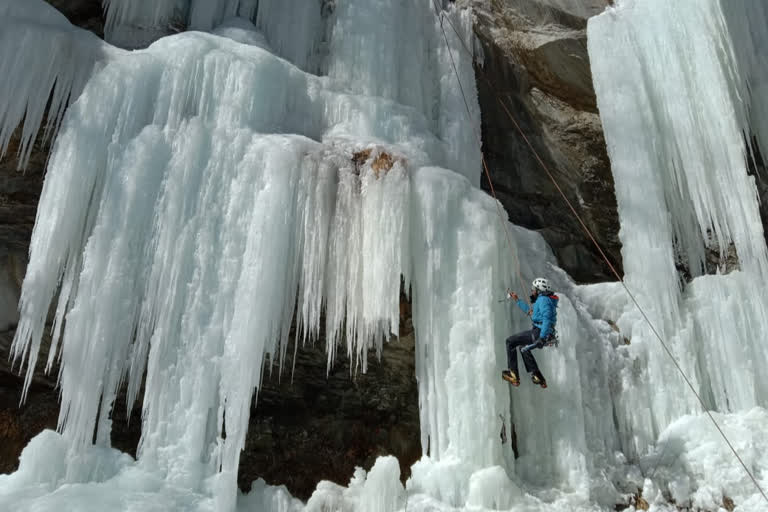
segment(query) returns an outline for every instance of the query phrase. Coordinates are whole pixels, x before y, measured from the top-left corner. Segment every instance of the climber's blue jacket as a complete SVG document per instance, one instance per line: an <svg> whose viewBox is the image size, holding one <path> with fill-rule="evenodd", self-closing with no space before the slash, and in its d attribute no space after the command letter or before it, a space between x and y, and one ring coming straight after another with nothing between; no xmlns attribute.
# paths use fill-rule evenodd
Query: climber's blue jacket
<svg viewBox="0 0 768 512"><path fill-rule="evenodd" d="M540 328L540 338L545 339L552 333L556 323L557 317L557 306L559 298L556 294L545 295L541 293L533 304L533 314L530 316L534 326ZM517 303L521 310L527 314L529 313L529 305L521 299L518 299Z"/></svg>

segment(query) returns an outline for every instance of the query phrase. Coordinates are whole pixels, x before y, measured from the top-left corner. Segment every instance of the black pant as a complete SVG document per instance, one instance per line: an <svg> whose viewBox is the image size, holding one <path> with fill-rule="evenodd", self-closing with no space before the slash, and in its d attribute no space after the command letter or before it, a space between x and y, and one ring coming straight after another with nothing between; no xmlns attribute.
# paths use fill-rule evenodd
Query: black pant
<svg viewBox="0 0 768 512"><path fill-rule="evenodd" d="M511 336L506 339L506 343L508 360L508 367L516 374L518 374L518 368L517 349L520 348L524 364L527 372L530 373L540 371L531 350L535 348L541 348L545 345L539 338L540 329L537 327ZM522 349L531 346L526 350Z"/></svg>

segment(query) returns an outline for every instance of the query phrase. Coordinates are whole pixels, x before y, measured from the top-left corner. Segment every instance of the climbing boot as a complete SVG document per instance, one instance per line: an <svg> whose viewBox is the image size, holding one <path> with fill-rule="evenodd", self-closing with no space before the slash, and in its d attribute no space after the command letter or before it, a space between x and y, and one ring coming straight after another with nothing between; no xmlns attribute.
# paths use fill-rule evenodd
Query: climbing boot
<svg viewBox="0 0 768 512"><path fill-rule="evenodd" d="M519 379L516 373L510 370L504 370L502 373L502 378L507 381L512 385L516 387L520 385Z"/></svg>
<svg viewBox="0 0 768 512"><path fill-rule="evenodd" d="M532 376L532 380L534 384L541 386L543 388L547 388L547 385L546 380L543 376L539 371L535 371Z"/></svg>

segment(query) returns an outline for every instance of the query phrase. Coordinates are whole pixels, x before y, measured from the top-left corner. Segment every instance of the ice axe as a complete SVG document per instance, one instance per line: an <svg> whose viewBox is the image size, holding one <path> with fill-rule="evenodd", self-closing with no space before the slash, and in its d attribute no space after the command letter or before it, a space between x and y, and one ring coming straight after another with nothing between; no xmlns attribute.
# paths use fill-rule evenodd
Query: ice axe
<svg viewBox="0 0 768 512"><path fill-rule="evenodd" d="M498 300L497 302L502 303L500 302L505 302L511 299L511 293L509 289L507 289L507 296L503 299Z"/></svg>

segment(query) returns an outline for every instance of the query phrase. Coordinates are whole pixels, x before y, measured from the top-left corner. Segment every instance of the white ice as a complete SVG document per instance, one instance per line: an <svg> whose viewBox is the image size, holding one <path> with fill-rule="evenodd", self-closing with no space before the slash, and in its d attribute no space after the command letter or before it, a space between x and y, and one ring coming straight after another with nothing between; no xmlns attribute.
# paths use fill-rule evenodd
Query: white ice
<svg viewBox="0 0 768 512"><path fill-rule="evenodd" d="M747 166L751 151L745 133L757 136L749 143L768 148L764 122L766 72L755 64L764 62L768 37L766 11L761 2L680 1L675 2L625 0L589 22L589 48L598 103L614 174L621 226L622 255L628 285L709 410L737 414L724 422L736 422L756 406L762 415L768 402L768 388L761 376L768 361L768 347L761 341L768 328L768 304L757 283L765 283L768 260L755 183ZM702 415L702 408L635 307L612 299L621 290L596 286L581 295L614 321L631 344L615 352L625 361L615 385L614 410L623 453L633 458L648 453L664 431L684 414ZM760 509L766 502L744 496L759 496L754 485L737 491L714 471L699 471L689 489L694 495L742 492L744 510ZM731 243L738 256L740 270L726 275L702 275L707 249L725 255ZM676 257L689 267L694 280L683 287L675 267ZM766 468L757 461L749 466L758 479L765 479ZM760 444L768 435L765 425L752 433ZM706 451L697 451L699 463L708 466ZM739 465L732 453L727 463L737 472ZM742 468L740 480L750 483Z"/></svg>
<svg viewBox="0 0 768 512"><path fill-rule="evenodd" d="M4 54L0 61L0 124L0 157L4 155L14 130L21 124L20 166L25 166L40 126L47 113L46 137L55 131L69 102L77 98L91 74L95 63L107 49L94 34L72 26L65 17L47 3L40 1L4 0L0 4L0 46Z"/></svg>
<svg viewBox="0 0 768 512"><path fill-rule="evenodd" d="M455 204L471 213L479 205L487 204L467 220L467 236L493 223L494 208L463 176L424 164L448 165L476 179L480 168L472 123L462 123L452 65L445 50L435 52L440 25L429 1L403 7L398 17L410 20L403 36L414 38L421 48L394 47L390 30L378 30L372 39L359 30L376 10L340 8L335 16L336 37L359 38L355 53L332 40L327 78L308 74L260 46L261 39L245 21L229 22L221 29L228 38L192 32L161 39L145 51L106 54L69 110L54 147L32 242L14 355L34 368L49 304L57 296L53 344L47 366L60 357L61 411L58 423L70 452L62 482L80 481L88 469L79 465L77 453L88 449L95 428L96 446L109 446L111 408L120 385L127 380L131 403L144 383L143 433L137 464L161 474L166 484L212 495L222 510L234 507L237 468L253 396L265 367L280 372L286 367L287 336L295 310L301 332L314 339L322 327L329 342L329 363L340 342L358 371L365 371L369 352L380 352L383 341L397 334L401 275L408 288L416 260L409 249L412 237L422 244L445 238L446 224L434 221L432 209L444 206L429 185L445 185ZM482 451L486 461L501 461L494 437L497 422L495 413L480 432L465 426L447 433L441 424L441 442L467 453ZM485 333L490 314L474 318L469 318L457 348L486 334L476 360L487 367L494 340ZM457 271L474 270L479 258L497 262L501 255L493 237L473 248ZM450 38L473 109L477 113L470 59L460 57L455 34ZM450 10L452 21L468 37L469 13ZM473 372L498 391L505 390L490 372ZM367 163L353 164L353 151L373 150ZM405 88L407 74L419 71L421 88ZM373 163L385 151L392 160L391 168L377 169ZM424 396L424 411L443 407L435 398ZM475 284L476 294L493 283L491 273ZM387 66L363 66L374 52ZM406 54L411 62L403 71L394 66ZM385 88L391 74L404 82ZM487 397L494 408L501 402L492 393ZM421 39L426 28L432 48ZM441 95L427 102L429 90ZM323 307L328 321L319 325ZM495 302L486 296L486 309Z"/></svg>
<svg viewBox="0 0 768 512"><path fill-rule="evenodd" d="M61 434L43 432L25 450L18 472L0 478L0 504L12 510L312 510L608 510L639 490L658 511L670 506L667 498L714 510L727 495L745 512L764 505L618 283L577 286L562 272L541 236L499 221L495 201L479 190L479 114L471 60L451 28L446 31L459 76L455 76L430 0L396 3L367 0L337 3L110 1L108 27L131 45L185 27L203 30L161 38L144 50L123 53L73 28L41 2L4 2L0 27L26 38L21 52L0 51L0 93L0 125L2 143L24 118L25 149L36 133L52 90L55 114L72 98L51 155L22 292L15 356L34 368L49 307L55 299L56 322L48 366L61 357ZM726 14L716 1L625 1L589 22L590 55L616 183L626 280L703 398L765 486L766 384L759 378L768 358L759 334L768 332L767 303L752 283L763 282L768 261L743 131L764 141L765 80L753 66L768 41L764 26L752 19L746 32L733 27L766 11L752 2ZM359 468L346 486L321 481L306 505L258 479L247 496L237 492L237 466L252 403L264 372L290 373L294 348L286 343L294 316L301 342L326 334L329 365L339 349L352 359L354 371L365 371L398 328L400 281L412 290L423 455L403 487L397 460L381 457L369 472ZM548 275L561 297L558 326L562 346L536 353L550 386L546 392L525 382L513 391L500 379L506 335L528 326L526 317L501 300L508 285L523 293L534 276ZM142 438L136 461L110 448L111 410L118 388L126 382L131 402L143 391ZM725 275L701 275L707 246L724 252L732 241L742 270ZM447 14L471 48L471 12L448 7ZM696 279L682 287L673 264L681 256ZM370 149L367 161L354 163L353 154ZM457 77L468 95L469 116L458 88ZM519 458L512 454L513 424Z"/></svg>

